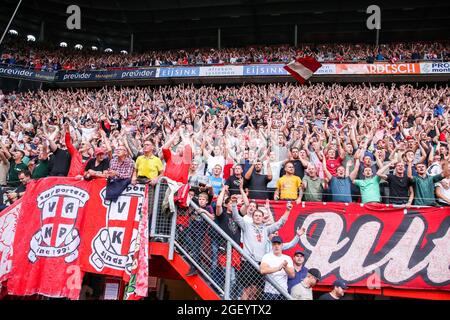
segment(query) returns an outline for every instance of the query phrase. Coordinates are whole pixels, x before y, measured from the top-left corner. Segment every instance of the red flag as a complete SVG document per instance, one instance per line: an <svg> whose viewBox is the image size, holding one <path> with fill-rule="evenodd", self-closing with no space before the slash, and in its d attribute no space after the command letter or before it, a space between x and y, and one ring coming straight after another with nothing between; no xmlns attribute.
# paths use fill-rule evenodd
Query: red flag
<svg viewBox="0 0 450 320"><path fill-rule="evenodd" d="M88 272L121 277L125 282L129 282L132 269L138 235L139 223L144 200L145 190L145 185L140 184L134 185L129 185L115 202L104 200L106 181L97 179L92 187L92 198L87 205L87 212L89 212L89 223L84 223L81 230L83 237L80 248L81 256L80 264L83 271Z"/></svg>
<svg viewBox="0 0 450 320"><path fill-rule="evenodd" d="M89 183L85 181L79 181L73 178L62 178L53 177L30 182L27 186L27 192L23 198L16 233L21 236L14 239L13 250L12 268L7 286L9 294L22 296L27 295L40 294L52 297L67 297L71 299L78 299L80 291L83 274L79 266L80 227L83 222L83 217L86 210L86 204L90 196Z"/></svg>
<svg viewBox="0 0 450 320"><path fill-rule="evenodd" d="M314 72L322 66L322 64L318 62L315 58L308 56L309 57L304 57L294 60L285 66L284 67L290 74L302 84L314 74Z"/></svg>

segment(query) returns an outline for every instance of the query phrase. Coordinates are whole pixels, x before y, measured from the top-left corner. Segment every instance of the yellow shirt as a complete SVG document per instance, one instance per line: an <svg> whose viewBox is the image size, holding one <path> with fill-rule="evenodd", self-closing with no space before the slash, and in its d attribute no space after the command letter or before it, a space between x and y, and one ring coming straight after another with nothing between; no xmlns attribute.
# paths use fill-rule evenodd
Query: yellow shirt
<svg viewBox="0 0 450 320"><path fill-rule="evenodd" d="M137 176L144 176L150 179L155 179L159 174L159 172L163 170L163 166L161 161L158 157L154 156L148 157L142 155L137 158L135 167L137 170Z"/></svg>
<svg viewBox="0 0 450 320"><path fill-rule="evenodd" d="M301 185L301 180L298 176L292 175L293 176L289 176L283 175L277 182L276 187L279 191L279 195L280 199L297 199L298 197L298 191Z"/></svg>

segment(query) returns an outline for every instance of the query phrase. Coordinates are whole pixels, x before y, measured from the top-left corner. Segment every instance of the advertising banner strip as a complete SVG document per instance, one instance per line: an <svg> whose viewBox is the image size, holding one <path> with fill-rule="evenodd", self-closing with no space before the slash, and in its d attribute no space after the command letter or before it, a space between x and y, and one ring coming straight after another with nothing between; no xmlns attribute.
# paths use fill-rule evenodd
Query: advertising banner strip
<svg viewBox="0 0 450 320"><path fill-rule="evenodd" d="M16 78L20 79L29 80L39 81L54 82L56 73L55 72L51 72L35 71L30 69L26 69L14 67L4 66L0 66L0 77Z"/></svg>
<svg viewBox="0 0 450 320"><path fill-rule="evenodd" d="M224 65L222 66L216 66L200 67L200 77L214 77L233 76L242 76L243 74L243 67L245 66Z"/></svg>
<svg viewBox="0 0 450 320"><path fill-rule="evenodd" d="M0 77L15 78L38 81L57 82L113 81L118 80L148 79L161 78L184 78L221 77L250 77L273 76L289 76L288 72L283 67L286 65L282 63L274 63L270 64L234 65L208 66L184 66L144 68L131 70L89 71L61 71L53 73L49 72L38 72L33 70L17 68L6 66L0 66ZM426 63L400 63L392 64L388 63L360 64L330 64L324 63L314 74L314 76L331 75L404 75L431 74L450 74L450 62L428 62Z"/></svg>
<svg viewBox="0 0 450 320"><path fill-rule="evenodd" d="M336 64L336 74L349 75L403 75L420 74L420 63L402 63L392 64L379 63L375 64Z"/></svg>
<svg viewBox="0 0 450 320"><path fill-rule="evenodd" d="M59 72L56 78L58 82L59 81L66 82L95 81L120 80L145 79L155 78L157 74L157 68L147 68L145 69L126 70L104 71L97 71L75 72Z"/></svg>
<svg viewBox="0 0 450 320"><path fill-rule="evenodd" d="M432 63L420 63L420 68L421 74L449 74L450 72L450 62L434 62Z"/></svg>

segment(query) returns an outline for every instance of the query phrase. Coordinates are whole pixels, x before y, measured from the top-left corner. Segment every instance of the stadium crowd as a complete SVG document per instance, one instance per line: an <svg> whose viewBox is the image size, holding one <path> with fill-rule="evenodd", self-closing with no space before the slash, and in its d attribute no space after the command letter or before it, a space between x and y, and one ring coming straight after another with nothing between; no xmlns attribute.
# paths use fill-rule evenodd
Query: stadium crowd
<svg viewBox="0 0 450 320"><path fill-rule="evenodd" d="M85 169L90 178L96 175L109 177L108 168L116 168L115 157L122 145L130 168L137 159L137 171L134 178L145 176L155 183L157 177L164 173L174 180L197 187L205 184L211 187L211 196L217 197L226 181L230 195L239 193L236 180L245 179L245 186L251 199L288 199L298 201L331 201L394 202L401 204L429 205L450 203L447 178L436 186L436 200L433 188L423 182L432 176L436 184L448 170L443 164L449 157L448 87L415 88L411 85L322 85L298 86L291 84L222 87L182 85L174 87L103 89L96 91L82 89L0 94L1 150L0 185L15 187L20 184L18 172L28 169L34 178L49 176L83 176ZM152 160L151 170L139 170L143 154L161 161ZM134 170L129 169L120 177L131 177ZM185 156L181 167L177 167L180 156Z"/></svg>
<svg viewBox="0 0 450 320"><path fill-rule="evenodd" d="M416 87L409 85L333 85L317 84L302 86L287 83L279 84L223 87L186 85L139 88L104 88L100 90L77 89L0 94L0 184L5 195L2 208L23 196L29 181L50 176L68 176L84 179L107 178L108 182L156 184L159 177L165 176L180 184L189 184L194 197L204 212L238 243L243 241L244 247L261 266L261 274L283 272L280 282L294 276L295 283L284 283L293 296L303 300L312 298L311 287L321 278L317 270L302 270L303 255L297 251L289 265L281 260L282 240L274 234L287 219L293 202L316 201L387 203L402 206L450 206L449 140L450 136L448 86ZM279 222L272 221L258 209L255 199L288 200L285 215ZM200 222L198 211L190 212L190 220L196 231L207 232ZM256 298L254 283L246 283L241 299ZM264 237L263 243L255 244L251 240L256 229ZM277 293L266 284L263 297L273 299ZM339 282L333 291L334 297L347 286ZM241 219L236 206L240 201L244 206ZM254 224L257 229L247 228L246 223ZM193 275L197 272L193 266L188 274ZM265 246L272 241L272 251ZM292 290L302 281L302 287Z"/></svg>
<svg viewBox="0 0 450 320"><path fill-rule="evenodd" d="M273 62L286 63L298 56L312 55L320 62L338 63L379 62L387 62L394 63L402 61L448 61L450 49L447 42L428 42L383 44L377 47L371 44L302 44L297 47L287 45L273 46L256 46L241 48L224 48L219 50L211 48L158 51L150 51L142 53L128 54L118 53L105 53L101 51L92 51L89 47L82 50L55 47L47 44L23 42L16 39L10 39L4 47L8 49L1 51L0 60L1 64L45 71L72 70L95 70L113 68L130 68L156 66L191 65L230 64L269 63Z"/></svg>

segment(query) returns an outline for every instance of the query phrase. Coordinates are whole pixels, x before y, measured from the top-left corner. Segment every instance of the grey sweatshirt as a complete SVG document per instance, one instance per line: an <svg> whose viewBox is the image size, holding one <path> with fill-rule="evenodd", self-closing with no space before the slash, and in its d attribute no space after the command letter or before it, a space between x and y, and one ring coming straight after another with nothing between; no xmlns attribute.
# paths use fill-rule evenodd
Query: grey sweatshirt
<svg viewBox="0 0 450 320"><path fill-rule="evenodd" d="M244 251L252 257L255 261L260 262L262 258L267 252L267 245L270 241L269 239L269 235L280 229L285 223L287 219L281 218L275 223L268 226L262 224L258 226L253 223L246 222L243 218L239 213L236 205L234 203L232 207L232 212L233 218L239 226L243 232L243 236L242 241L244 245Z"/></svg>

